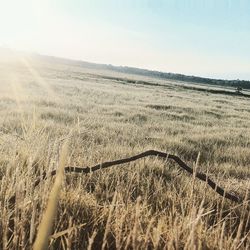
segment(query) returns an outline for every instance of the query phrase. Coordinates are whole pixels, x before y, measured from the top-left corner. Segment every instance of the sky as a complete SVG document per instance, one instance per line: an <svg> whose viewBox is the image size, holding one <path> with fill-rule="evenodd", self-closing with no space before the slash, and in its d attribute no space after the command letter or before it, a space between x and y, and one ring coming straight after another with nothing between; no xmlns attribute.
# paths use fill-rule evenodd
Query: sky
<svg viewBox="0 0 250 250"><path fill-rule="evenodd" d="M137 67L167 72L171 72L215 78L232 79L241 79L250 80L250 0L21 0L0 0L0 46L43 54L99 63Z"/></svg>

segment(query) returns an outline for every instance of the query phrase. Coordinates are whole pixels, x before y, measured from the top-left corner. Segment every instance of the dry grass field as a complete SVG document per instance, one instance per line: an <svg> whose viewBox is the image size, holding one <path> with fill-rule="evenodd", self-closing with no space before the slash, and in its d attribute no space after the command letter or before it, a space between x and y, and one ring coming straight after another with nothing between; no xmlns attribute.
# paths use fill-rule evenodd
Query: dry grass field
<svg viewBox="0 0 250 250"><path fill-rule="evenodd" d="M42 180L38 186L34 187L34 182L44 171L49 172L58 168L60 156L66 157L64 165L69 166L87 167L103 162L131 156L150 149L158 150L177 155L191 167L205 173L230 193L249 199L250 177L250 99L234 96L220 95L184 89L168 81L126 75L112 72L82 68L76 65L47 60L20 57L9 61L4 59L0 61L0 249L31 249L36 239L38 228L46 209L55 177ZM49 204L57 205L51 232L40 232L49 234L49 249L250 249L250 208L246 201L238 204L220 196L204 183L184 172L173 161L163 161L155 157L148 157L134 162L97 171L86 175L82 174L68 173L64 175L61 186L53 199L49 199ZM67 141L69 153L61 153L62 145ZM16 200L14 205L9 200L15 193ZM142 80L157 84L141 84ZM127 79L134 79L139 82L132 83ZM124 78L116 81L115 77Z"/></svg>

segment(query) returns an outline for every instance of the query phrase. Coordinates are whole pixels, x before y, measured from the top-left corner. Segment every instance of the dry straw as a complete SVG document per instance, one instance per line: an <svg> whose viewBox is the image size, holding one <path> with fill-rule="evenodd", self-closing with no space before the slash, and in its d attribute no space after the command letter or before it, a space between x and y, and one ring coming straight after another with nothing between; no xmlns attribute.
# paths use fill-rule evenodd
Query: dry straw
<svg viewBox="0 0 250 250"><path fill-rule="evenodd" d="M43 215L38 231L36 239L34 245L34 250L40 250L47 249L54 219L56 214L60 191L63 178L64 174L64 168L66 163L68 147L67 141L63 146L62 149L60 156L59 165L54 184L51 191L48 202L46 210Z"/></svg>

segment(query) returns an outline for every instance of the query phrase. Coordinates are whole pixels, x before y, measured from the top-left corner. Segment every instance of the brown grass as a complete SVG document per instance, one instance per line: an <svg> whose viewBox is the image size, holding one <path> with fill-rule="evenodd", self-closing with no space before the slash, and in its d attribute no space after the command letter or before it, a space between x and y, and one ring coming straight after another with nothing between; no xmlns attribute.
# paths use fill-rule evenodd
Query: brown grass
<svg viewBox="0 0 250 250"><path fill-rule="evenodd" d="M170 82L161 81L157 86L121 83L111 79L104 79L94 76L103 74L120 78L125 75L115 75L111 72L91 72L72 65L52 64L45 60L39 62L27 57L28 63L16 62L0 63L0 223L0 249L31 249L38 234L38 229L47 207L48 201L55 178L49 178L43 181L34 189L33 183L44 173L58 168L61 146L67 137L69 141L69 152L67 160L70 166L91 166L97 163L132 155L150 149L155 149L177 155L199 172L205 172L222 187L235 194L248 197L250 170L250 139L249 100L242 97L231 97L211 94L178 88ZM250 207L243 203L237 205L217 195L204 184L179 171L172 163L149 158L128 164L122 168L104 169L85 176L74 174L65 176L60 192L57 210L49 240L49 249L201 249L249 249ZM17 203L12 207L8 200L15 193ZM126 79L145 80L129 75ZM159 81L151 78L150 83ZM199 162L195 163L200 152ZM169 87L161 87L162 83Z"/></svg>

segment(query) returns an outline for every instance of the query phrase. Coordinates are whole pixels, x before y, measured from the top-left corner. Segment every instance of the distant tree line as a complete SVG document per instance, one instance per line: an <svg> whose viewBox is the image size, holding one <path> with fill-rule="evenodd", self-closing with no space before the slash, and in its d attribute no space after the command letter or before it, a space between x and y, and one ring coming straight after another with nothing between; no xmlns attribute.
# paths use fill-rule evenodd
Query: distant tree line
<svg viewBox="0 0 250 250"><path fill-rule="evenodd" d="M195 76L190 76L182 74L172 73L168 73L157 71L153 71L145 69L123 66L114 66L110 64L99 64L82 61L79 61L67 59L52 57L36 55L36 57L41 58L45 58L49 59L53 62L54 61L67 64L69 63L75 65L93 69L102 69L100 70L106 69L124 73L140 75L152 77L157 77L157 78L173 80L189 82L193 83L208 84L235 88L239 92L243 89L250 89L250 81L240 80L239 79L235 80L227 80L207 78Z"/></svg>
<svg viewBox="0 0 250 250"><path fill-rule="evenodd" d="M118 67L110 65L106 65L107 68L111 70L119 71L120 72L134 74L146 76L157 77L163 79L168 79L182 81L196 83L198 83L216 85L228 87L232 87L236 89L238 88L243 89L250 89L250 81L242 80L236 79L238 80L227 80L217 79L207 78L195 76L191 76L180 74L170 73L166 73L157 71L153 71L142 69L130 67Z"/></svg>

